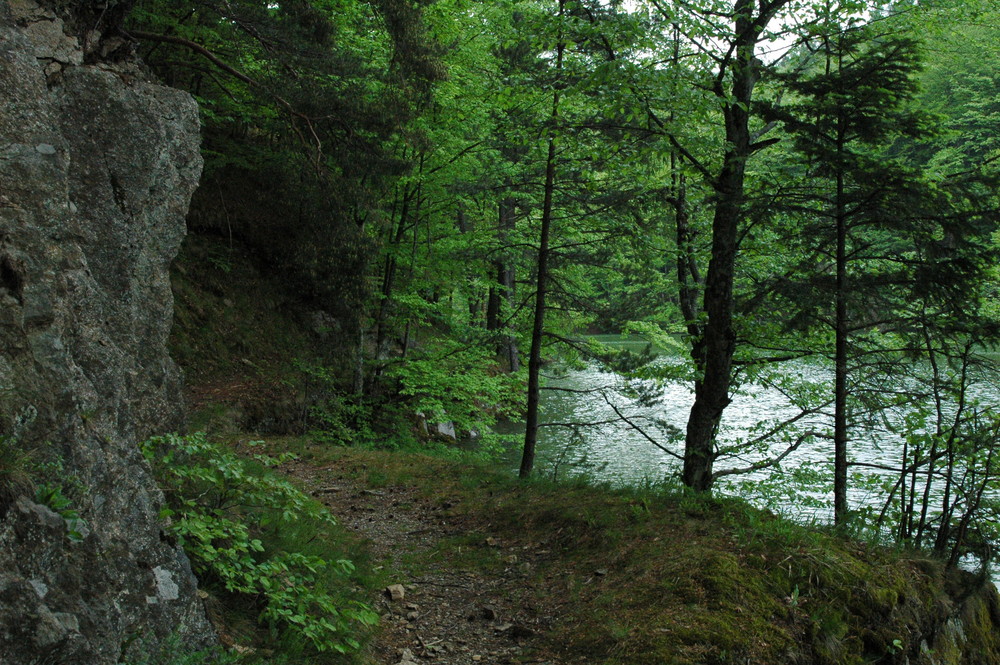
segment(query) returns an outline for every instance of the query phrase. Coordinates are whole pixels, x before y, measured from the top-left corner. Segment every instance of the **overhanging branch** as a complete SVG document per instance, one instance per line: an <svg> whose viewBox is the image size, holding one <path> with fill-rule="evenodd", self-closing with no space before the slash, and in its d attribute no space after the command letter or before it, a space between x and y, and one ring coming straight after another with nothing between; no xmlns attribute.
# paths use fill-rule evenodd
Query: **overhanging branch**
<svg viewBox="0 0 1000 665"><path fill-rule="evenodd" d="M225 62L210 50L197 42L173 35L165 35L135 30L122 33L136 40L143 40L174 44L184 47L200 55L205 58L222 71L252 87L257 88L263 91L280 105L291 115L304 121L310 132L315 150L313 161L317 171L321 171L322 141L316 131L312 118L298 111L285 99L269 90L261 83ZM311 144L302 135L295 123L291 123L293 129L304 144Z"/></svg>

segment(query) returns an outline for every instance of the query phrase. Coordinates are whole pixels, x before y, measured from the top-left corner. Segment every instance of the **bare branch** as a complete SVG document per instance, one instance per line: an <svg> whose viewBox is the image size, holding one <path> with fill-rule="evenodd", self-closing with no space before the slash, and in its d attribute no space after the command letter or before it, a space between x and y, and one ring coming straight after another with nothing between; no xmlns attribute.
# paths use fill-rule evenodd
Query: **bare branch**
<svg viewBox="0 0 1000 665"><path fill-rule="evenodd" d="M646 439L646 440L665 453L679 460L683 461L684 457L668 449L653 438L620 411L616 405L612 403L605 393L601 394L607 404L611 407L622 422L624 422Z"/></svg>
<svg viewBox="0 0 1000 665"><path fill-rule="evenodd" d="M803 442L810 438L818 435L819 433L812 431L808 431L801 434L789 447L776 457L769 460L765 460L751 465L747 467L728 469L712 473L714 479L729 475L745 474L772 467L778 464L786 457L800 447Z"/></svg>

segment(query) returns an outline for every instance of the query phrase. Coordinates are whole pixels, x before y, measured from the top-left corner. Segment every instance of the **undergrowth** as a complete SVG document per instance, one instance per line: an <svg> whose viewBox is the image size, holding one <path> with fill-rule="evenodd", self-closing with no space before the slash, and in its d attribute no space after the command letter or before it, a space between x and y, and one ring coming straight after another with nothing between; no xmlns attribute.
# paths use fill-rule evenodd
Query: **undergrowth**
<svg viewBox="0 0 1000 665"><path fill-rule="evenodd" d="M360 580L345 550L349 546L326 510L272 470L291 456L288 452L274 457L256 453L244 457L200 434L182 436L174 434L150 439L142 445L143 454L151 463L168 500L162 515L191 560L202 587L223 597L223 606L249 608L284 652L310 654L310 663L332 662L328 655L356 653L378 617L361 599Z"/></svg>

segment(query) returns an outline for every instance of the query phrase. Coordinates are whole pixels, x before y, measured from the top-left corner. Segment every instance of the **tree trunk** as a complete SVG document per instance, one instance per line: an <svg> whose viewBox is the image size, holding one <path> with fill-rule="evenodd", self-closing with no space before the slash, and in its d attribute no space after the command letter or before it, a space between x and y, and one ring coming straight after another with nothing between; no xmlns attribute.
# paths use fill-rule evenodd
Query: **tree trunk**
<svg viewBox="0 0 1000 665"><path fill-rule="evenodd" d="M486 315L486 326L488 331L500 331L507 327L502 320L503 305L511 306L514 297L515 275L513 261L502 253L499 258L493 262L495 273L495 282L489 292ZM506 246L508 235L515 225L514 200L506 198L498 205L498 224L497 239L501 248ZM517 372L520 368L520 360L516 340L512 335L505 334L498 343L497 353L505 361L509 372Z"/></svg>
<svg viewBox="0 0 1000 665"><path fill-rule="evenodd" d="M388 320L392 302L392 295L394 291L397 266L396 252L410 226L410 208L416 193L416 189L406 188L402 194L400 211L398 223L387 239L388 247L385 256L380 294L380 300L375 322L375 358L377 363L382 361L387 355Z"/></svg>
<svg viewBox="0 0 1000 665"><path fill-rule="evenodd" d="M673 190L670 202L674 209L677 254L676 261L676 269L678 284L678 295L681 312L684 317L687 332L693 339L701 335L701 328L698 322L699 309L697 299L701 285L701 280L695 256L693 238L687 204L684 176L675 174ZM672 154L671 159L672 168L674 168L675 159Z"/></svg>
<svg viewBox="0 0 1000 665"><path fill-rule="evenodd" d="M732 289L733 285L738 225L740 220L744 177L744 163L735 150L727 153L725 167L718 187L719 200L716 206L713 223L712 256L705 282L704 311L707 316L701 337L693 346L693 357L698 377L695 382L695 400L690 413L687 427L683 471L683 483L698 491L708 491L713 484L714 440L725 407L730 403L729 391L735 342L732 320L734 305ZM739 132L726 132L735 147L740 145L734 138Z"/></svg>
<svg viewBox="0 0 1000 665"><path fill-rule="evenodd" d="M547 159L543 209L541 224L537 269L534 315L529 356L526 414L526 430L519 474L522 479L528 477L532 472L538 435L540 388L541 349L544 327L544 321L548 267L552 199L554 187L555 159L555 139L550 137Z"/></svg>
<svg viewBox="0 0 1000 665"><path fill-rule="evenodd" d="M538 412L540 393L541 347L544 328L544 320L548 274L549 246L555 181L556 143L555 134L559 108L559 90L557 85L553 95L551 115L551 132L548 143L537 269L534 317L529 355L525 437L519 474L522 479L528 477L533 470L538 431ZM556 76L558 80L562 65L564 45L561 35L557 44ZM559 17L563 14L564 0L559 1Z"/></svg>
<svg viewBox="0 0 1000 665"><path fill-rule="evenodd" d="M721 77L717 80L715 95L722 100L727 143L720 173L715 183L716 200L712 229L711 257L705 281L704 308L705 321L701 336L693 344L692 355L696 370L695 397L687 426L682 480L686 485L698 491L708 491L714 482L715 438L724 409L730 402L729 394L736 337L732 325L734 308L733 287L739 228L742 217L746 163L753 152L749 127L749 111L754 86L758 77L753 58L753 50L766 20L753 21L751 0L738 0L735 9L735 59L732 64L731 94L725 94ZM771 3L773 12L781 3Z"/></svg>
<svg viewBox="0 0 1000 665"><path fill-rule="evenodd" d="M834 428L834 523L840 525L845 523L848 514L847 489L847 447L848 347L848 316L847 299L848 293L847 258L847 223L844 199L844 175L839 171L837 175L836 224L837 243L836 256L835 333L835 378L834 393L835 405Z"/></svg>

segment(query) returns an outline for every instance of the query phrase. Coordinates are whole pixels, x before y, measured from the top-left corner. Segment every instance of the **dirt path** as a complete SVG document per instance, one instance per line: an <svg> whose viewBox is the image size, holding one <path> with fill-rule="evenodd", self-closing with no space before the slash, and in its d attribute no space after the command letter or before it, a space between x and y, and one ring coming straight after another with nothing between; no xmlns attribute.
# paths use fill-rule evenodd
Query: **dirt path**
<svg viewBox="0 0 1000 665"><path fill-rule="evenodd" d="M557 661L539 656L540 633L551 624L553 610L540 607L526 579L534 561L548 552L540 545L514 545L489 536L466 546L477 550L477 555L496 560L496 572L487 574L472 567L457 567L447 562L444 540L480 531L484 525L471 525L450 510L453 506L447 501L433 503L412 488L395 486L367 489L334 466L315 467L301 461L285 465L284 469L304 482L312 495L326 504L341 524L368 539L376 557L400 575L388 589L376 607L382 617L382 628L372 647L372 658L381 665L424 663L452 665L527 663L558 665Z"/></svg>

